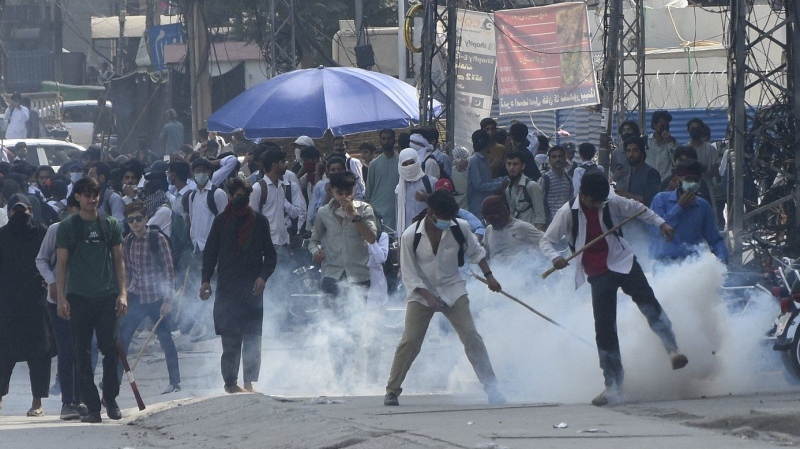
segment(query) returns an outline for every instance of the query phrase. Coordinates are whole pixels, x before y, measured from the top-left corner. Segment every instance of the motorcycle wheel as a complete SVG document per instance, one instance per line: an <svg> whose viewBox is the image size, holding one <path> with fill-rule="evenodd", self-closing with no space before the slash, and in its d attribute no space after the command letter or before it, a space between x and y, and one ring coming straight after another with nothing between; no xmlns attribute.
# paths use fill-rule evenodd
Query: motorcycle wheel
<svg viewBox="0 0 800 449"><path fill-rule="evenodd" d="M789 349L781 352L781 358L786 369L786 377L790 384L797 384L800 380L800 326L796 331L792 342Z"/></svg>

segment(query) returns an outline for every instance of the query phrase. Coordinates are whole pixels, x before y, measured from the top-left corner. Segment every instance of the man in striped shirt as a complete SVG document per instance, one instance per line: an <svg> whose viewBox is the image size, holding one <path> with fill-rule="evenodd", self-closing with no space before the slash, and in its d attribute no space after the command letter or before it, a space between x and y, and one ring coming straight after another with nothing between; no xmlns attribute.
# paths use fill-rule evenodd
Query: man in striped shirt
<svg viewBox="0 0 800 449"><path fill-rule="evenodd" d="M544 173L538 181L542 190L545 203L546 223L549 226L556 212L567 202L574 197L574 193L572 180L566 173L566 153L563 147L557 145L550 148L547 153L550 170Z"/></svg>
<svg viewBox="0 0 800 449"><path fill-rule="evenodd" d="M154 324L171 313L174 282L174 269L170 244L165 235L158 231L147 227L147 208L143 202L135 201L125 207L125 220L132 232L123 240L123 256L127 273L129 306L128 314L120 320L120 342L126 353L138 325L148 316ZM180 391L180 374L177 350L173 341L168 320L163 320L155 330L165 355L170 384L163 394ZM120 381L122 370L118 370Z"/></svg>

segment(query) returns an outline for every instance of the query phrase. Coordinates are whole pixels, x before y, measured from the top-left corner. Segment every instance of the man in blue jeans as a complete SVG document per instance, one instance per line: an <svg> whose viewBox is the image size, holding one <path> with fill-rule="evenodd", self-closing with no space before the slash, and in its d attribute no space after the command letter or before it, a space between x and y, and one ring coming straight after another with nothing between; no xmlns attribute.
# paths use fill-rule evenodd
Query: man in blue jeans
<svg viewBox="0 0 800 449"><path fill-rule="evenodd" d="M170 244L166 237L159 231L147 227L148 214L146 205L141 201L135 201L125 207L125 220L131 231L123 241L123 258L125 262L129 304L128 314L120 319L120 342L123 348L127 352L132 338L138 326L148 316L154 324L162 317L166 317L171 312L175 277ZM170 384L162 394L180 391L180 374L177 350L173 341L168 320L163 320L155 330L165 356ZM122 373L120 369L118 377L121 382Z"/></svg>
<svg viewBox="0 0 800 449"><path fill-rule="evenodd" d="M683 368L688 362L687 357L679 352L670 320L656 298L638 262L630 249L631 245L619 234L613 233L589 247L575 258L577 267L575 276L577 289L587 277L591 287L597 349L606 389L591 401L593 405L600 406L619 400L619 394L624 375L616 324L617 302L617 292L620 288L629 295L647 320L651 329L661 340L670 358L672 370ZM573 251L578 251L625 219L641 212L640 219L646 223L659 228L670 240L675 232L670 225L640 202L615 195L609 197L610 189L606 176L597 172L582 176L579 195L559 208L540 242L540 248L557 269L564 269L568 264L554 246L566 236Z"/></svg>

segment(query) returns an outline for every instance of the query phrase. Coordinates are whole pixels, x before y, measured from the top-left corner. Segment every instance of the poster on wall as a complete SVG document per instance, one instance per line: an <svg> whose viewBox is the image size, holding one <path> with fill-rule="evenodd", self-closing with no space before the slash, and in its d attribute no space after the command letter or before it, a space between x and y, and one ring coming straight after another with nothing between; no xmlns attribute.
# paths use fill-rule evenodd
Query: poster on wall
<svg viewBox="0 0 800 449"><path fill-rule="evenodd" d="M472 152L471 136L474 131L480 128L480 120L486 117L490 117L495 76L496 63L494 26L491 14L458 9L457 15L456 81L455 86L455 123L454 138L456 146L462 146Z"/></svg>
<svg viewBox="0 0 800 449"><path fill-rule="evenodd" d="M548 6L499 11L494 14L496 42L498 89L501 114L521 113L588 106L600 103L595 74L592 65L588 13L585 3L562 3Z"/></svg>

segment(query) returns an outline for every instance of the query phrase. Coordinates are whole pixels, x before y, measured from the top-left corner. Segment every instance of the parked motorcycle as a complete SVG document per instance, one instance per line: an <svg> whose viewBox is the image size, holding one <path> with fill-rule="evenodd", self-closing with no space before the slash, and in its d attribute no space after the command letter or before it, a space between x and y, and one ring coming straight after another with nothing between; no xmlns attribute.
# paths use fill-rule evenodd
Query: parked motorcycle
<svg viewBox="0 0 800 449"><path fill-rule="evenodd" d="M778 265L774 272L776 283L772 290L772 294L780 302L780 315L776 318L773 329L768 336L769 340L774 340L773 349L780 352L782 360L788 372L800 381L800 316L800 279L800 260L785 257L781 259L774 258Z"/></svg>

